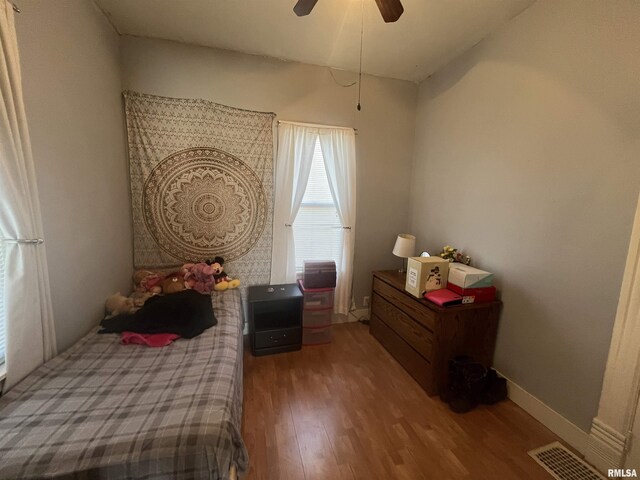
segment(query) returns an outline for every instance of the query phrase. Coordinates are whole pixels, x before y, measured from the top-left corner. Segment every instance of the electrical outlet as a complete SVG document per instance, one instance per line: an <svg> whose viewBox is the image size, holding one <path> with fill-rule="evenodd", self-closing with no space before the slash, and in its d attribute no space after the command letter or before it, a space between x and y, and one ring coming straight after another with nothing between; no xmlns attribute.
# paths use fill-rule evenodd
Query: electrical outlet
<svg viewBox="0 0 640 480"><path fill-rule="evenodd" d="M364 296L363 299L363 304L362 302L363 307L367 307L369 306L370 298L369 296Z"/></svg>

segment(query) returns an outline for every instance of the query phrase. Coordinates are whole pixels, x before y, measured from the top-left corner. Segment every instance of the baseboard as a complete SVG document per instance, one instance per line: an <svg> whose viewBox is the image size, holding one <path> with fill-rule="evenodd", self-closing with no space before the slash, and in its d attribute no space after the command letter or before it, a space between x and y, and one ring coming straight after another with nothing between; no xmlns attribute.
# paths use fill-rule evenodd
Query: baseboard
<svg viewBox="0 0 640 480"><path fill-rule="evenodd" d="M592 421L585 458L597 468L604 472L612 468L622 468L625 460L625 450L627 441L626 437L597 418Z"/></svg>
<svg viewBox="0 0 640 480"><path fill-rule="evenodd" d="M512 381L507 378L508 394L510 399L537 420L579 452L584 455L587 449L587 445L589 437L588 433L581 429L557 412L537 398ZM498 372L501 376L505 376Z"/></svg>

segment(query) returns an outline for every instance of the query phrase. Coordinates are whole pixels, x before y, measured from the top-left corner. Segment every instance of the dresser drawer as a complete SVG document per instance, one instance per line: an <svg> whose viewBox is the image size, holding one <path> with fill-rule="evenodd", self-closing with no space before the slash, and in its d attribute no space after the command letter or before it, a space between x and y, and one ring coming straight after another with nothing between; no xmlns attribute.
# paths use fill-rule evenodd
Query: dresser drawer
<svg viewBox="0 0 640 480"><path fill-rule="evenodd" d="M372 314L371 319L370 328L373 335L400 364L422 387L430 395L434 395L438 393L438 387L435 378L432 364L407 345L400 336L399 336L374 314Z"/></svg>
<svg viewBox="0 0 640 480"><path fill-rule="evenodd" d="M405 293L400 291L375 277L373 283L373 292L378 294L385 299L394 305L408 316L414 319L428 329L433 332L435 327L436 314L429 309L414 298L410 297Z"/></svg>
<svg viewBox="0 0 640 480"><path fill-rule="evenodd" d="M301 342L301 327L295 327L293 328L280 329L274 330L256 331L254 340L256 349L279 346L292 345Z"/></svg>
<svg viewBox="0 0 640 480"><path fill-rule="evenodd" d="M372 313L378 317L390 328L427 360L431 360L432 350L432 342L433 336L432 332L387 301L374 292L372 299Z"/></svg>

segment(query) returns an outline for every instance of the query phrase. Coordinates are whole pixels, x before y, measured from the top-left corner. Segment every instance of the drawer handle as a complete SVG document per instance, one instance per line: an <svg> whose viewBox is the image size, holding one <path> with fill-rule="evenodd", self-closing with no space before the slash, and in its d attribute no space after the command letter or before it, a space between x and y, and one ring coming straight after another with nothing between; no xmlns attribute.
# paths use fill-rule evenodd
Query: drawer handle
<svg viewBox="0 0 640 480"><path fill-rule="evenodd" d="M286 338L287 336L287 334L285 333L281 335L281 337L275 337L275 339L273 335L272 335L269 337L272 342L275 343L280 342L278 341L282 338Z"/></svg>

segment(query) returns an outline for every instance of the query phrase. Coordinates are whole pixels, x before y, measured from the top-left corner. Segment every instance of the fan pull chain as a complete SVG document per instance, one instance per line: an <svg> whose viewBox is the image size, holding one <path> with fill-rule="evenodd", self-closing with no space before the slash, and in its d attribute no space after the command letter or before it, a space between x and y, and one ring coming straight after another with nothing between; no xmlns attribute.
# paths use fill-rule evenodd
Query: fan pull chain
<svg viewBox="0 0 640 480"><path fill-rule="evenodd" d="M358 97L357 110L361 112L361 94L362 72L363 45L363 37L364 15L364 0L361 0L361 27L360 50L359 67L358 90Z"/></svg>

